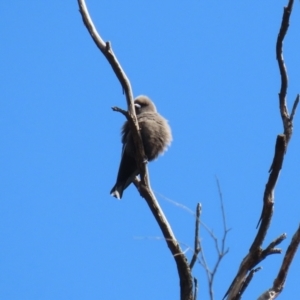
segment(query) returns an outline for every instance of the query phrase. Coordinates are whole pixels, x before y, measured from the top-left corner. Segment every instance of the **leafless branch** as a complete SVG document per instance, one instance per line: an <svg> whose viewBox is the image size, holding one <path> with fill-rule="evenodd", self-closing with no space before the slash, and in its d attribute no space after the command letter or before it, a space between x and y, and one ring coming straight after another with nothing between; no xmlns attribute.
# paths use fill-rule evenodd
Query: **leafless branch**
<svg viewBox="0 0 300 300"><path fill-rule="evenodd" d="M299 97L296 98L292 111L291 116L289 116L286 99L288 83L288 78L283 56L283 41L289 26L289 22L294 0L289 0L288 5L284 9L281 26L279 32L276 45L276 56L278 63L281 79L281 84L279 96L279 104L281 117L283 124L283 129L284 133L277 136L275 148L275 152L263 198L263 207L259 223L259 229L255 238L250 248L249 252L243 260L236 275L224 298L230 299L237 299L241 292L248 273L252 271L255 266L269 255L271 254L280 253L281 250L273 247L279 243L285 238L285 234L281 236L272 243L264 250L262 250L262 245L269 227L273 213L274 199L274 192L280 171L282 167L288 144L293 132L293 118L299 101Z"/></svg>
<svg viewBox="0 0 300 300"><path fill-rule="evenodd" d="M138 185L140 194L146 201L158 224L163 234L169 248L175 260L180 280L180 286L181 300L193 300L193 283L191 273L188 262L177 241L168 222L155 197L151 189L149 179L147 167L145 161L145 155L143 145L135 112L133 102L133 95L129 79L126 75L112 50L112 48L109 42L105 43L97 31L90 16L84 0L78 0L79 9L84 23L96 45L100 50L110 64L125 93L128 107L128 119L132 130L134 143L137 150L137 162L140 172L141 180ZM116 108L115 110L120 112L126 116L123 110Z"/></svg>
<svg viewBox="0 0 300 300"><path fill-rule="evenodd" d="M218 254L223 256L227 254L229 250L230 249L227 249L225 250L226 239L227 235L230 230L227 226L226 221L226 217L224 205L223 197L221 188L220 183L218 178L216 177L217 184L219 195L220 202L221 206L222 217L223 223L223 232L224 232L221 245L221 249Z"/></svg>
<svg viewBox="0 0 300 300"><path fill-rule="evenodd" d="M256 253L258 255L256 256L248 254L242 263L240 267L241 268L246 268L246 264L249 271L249 272L250 273L246 272L244 277L237 277L237 275L226 293L224 297L225 298L233 288L233 287L237 286L239 289L231 299L229 295L227 299L237 300L241 297L246 288L249 284L254 274L250 274L259 270L260 270L260 267L254 269L254 267L268 256L272 254L280 254L282 250L274 247L276 246L282 242L286 237L286 235L282 234L269 244L264 250L260 249L261 250ZM249 276L250 275L250 279L247 279ZM245 286L246 282L248 284Z"/></svg>
<svg viewBox="0 0 300 300"><path fill-rule="evenodd" d="M119 112L124 115L127 119L129 119L129 115L128 112L118 107L112 107L112 110L118 112Z"/></svg>
<svg viewBox="0 0 300 300"><path fill-rule="evenodd" d="M283 122L284 132L287 138L287 143L292 135L292 124L289 115L287 106L286 97L288 85L288 79L286 67L284 62L283 53L283 41L288 30L290 17L292 11L294 0L289 0L287 7L284 7L284 11L282 21L277 40L276 47L276 58L278 62L279 69L281 78L281 86L279 94L279 100L281 117Z"/></svg>
<svg viewBox="0 0 300 300"><path fill-rule="evenodd" d="M225 212L223 198L220 185L217 179L217 184L222 213L224 231L221 243L221 246L218 239L212 230L200 219L201 209L201 205L197 203L196 214L189 208L183 205L160 194L162 198L183 209L195 216L196 221L195 228L195 234L194 249L191 247L181 242L180 243L181 245L185 245L187 250L192 251L193 254L190 265L191 270L197 260L204 269L206 273L209 286L210 299L214 299L213 286L214 278L221 261L224 256L228 253L228 249L225 250L226 238L228 233L230 229L227 228L225 217ZM201 240L199 237L199 223L206 230L214 242L218 257L213 270L210 270L205 255Z"/></svg>
<svg viewBox="0 0 300 300"><path fill-rule="evenodd" d="M198 292L198 282L196 278L194 278L194 300L197 300Z"/></svg>
<svg viewBox="0 0 300 300"><path fill-rule="evenodd" d="M285 239L286 239L286 234L282 234L269 244L269 245L266 249L261 252L261 260L265 259L268 255L275 254L279 254L283 251L281 249L277 248L274 247L278 245Z"/></svg>
<svg viewBox="0 0 300 300"><path fill-rule="evenodd" d="M252 269L247 276L244 281L241 287L241 289L239 293L237 294L235 299L233 300L237 300L241 299L243 293L246 289L253 278L254 274L258 271L261 270L261 267L257 267L259 268Z"/></svg>
<svg viewBox="0 0 300 300"><path fill-rule="evenodd" d="M186 211L190 214L194 216L196 216L195 212L193 212L195 211L186 206L181 203L180 203L169 198L161 194L156 191L154 192L161 197L162 197L162 199L167 201L180 208Z"/></svg>
<svg viewBox="0 0 300 300"><path fill-rule="evenodd" d="M277 292L281 292L283 288L287 275L288 271L293 259L299 245L300 241L300 226L299 226L293 237L291 242L286 252L283 262L276 279L275 278L274 285L274 290Z"/></svg>
<svg viewBox="0 0 300 300"><path fill-rule="evenodd" d="M290 119L292 123L296 110L299 103L299 93L296 97L296 98L294 102L290 118Z"/></svg>
<svg viewBox="0 0 300 300"><path fill-rule="evenodd" d="M222 215L224 231L220 247L219 242L213 231L206 226L205 227L205 228L208 232L213 240L214 241L216 250L218 255L217 260L212 270L209 267L207 261L205 257L204 249L202 244L201 239L199 241L200 255L200 262L204 269L206 273L208 282L209 291L210 299L213 300L214 298L214 294L213 287L214 279L221 261L226 254L227 254L229 250L227 248L225 251L226 238L229 231L226 224L225 216L225 212L222 194L220 186L218 179L217 178L217 183L219 195L220 200L221 204ZM201 225L203 225L202 222Z"/></svg>
<svg viewBox="0 0 300 300"><path fill-rule="evenodd" d="M217 186L218 190L219 196L221 206L222 218L223 222L224 232L227 232L228 230L226 223L226 218L224 206L223 197L221 188L219 180L217 176L216 177ZM226 235L225 236L226 238Z"/></svg>
<svg viewBox="0 0 300 300"><path fill-rule="evenodd" d="M200 219L201 209L201 205L199 202L197 205L196 211L195 232L194 249L194 253L192 259L190 263L190 267L191 271L194 265L197 260L198 255L201 249L200 247L199 230Z"/></svg>
<svg viewBox="0 0 300 300"><path fill-rule="evenodd" d="M299 245L300 241L300 226L299 226L293 237L284 257L281 267L275 280L274 279L273 287L268 290L261 295L259 299L275 299L282 291L285 283L289 268L295 255Z"/></svg>
<svg viewBox="0 0 300 300"><path fill-rule="evenodd" d="M209 288L210 299L214 299L213 284L215 275L223 257L228 253L228 249L225 250L226 240L227 235L230 229L227 228L225 216L225 212L223 198L220 186L218 179L217 180L217 184L220 202L221 204L222 218L224 230L222 240L220 245L218 239L214 233L200 218L201 211L201 207L200 202L197 206L196 210L196 214L189 208L173 200L169 199L162 195L163 199L164 199L194 215L196 219L195 230L195 234L194 249L186 245L187 249L192 251L193 254L190 265L191 270L197 260L203 267L206 273L208 282ZM199 223L206 230L214 242L218 257L213 269L213 270L210 269L207 262L201 240L199 237ZM179 244L184 245L183 242Z"/></svg>

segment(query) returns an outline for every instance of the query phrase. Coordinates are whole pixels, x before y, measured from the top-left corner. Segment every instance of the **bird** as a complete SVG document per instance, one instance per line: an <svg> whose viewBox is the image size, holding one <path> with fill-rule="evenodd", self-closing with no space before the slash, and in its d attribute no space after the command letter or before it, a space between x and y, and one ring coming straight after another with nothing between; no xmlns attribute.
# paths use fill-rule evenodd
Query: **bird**
<svg viewBox="0 0 300 300"><path fill-rule="evenodd" d="M148 96L141 95L136 97L134 101L135 110L140 130L142 140L146 157L149 162L155 159L166 150L173 140L171 130L167 120L158 113L155 105ZM123 126L121 132L123 145L122 150L121 160L116 182L110 192L111 195L118 199L122 199L123 192L133 181L134 179L140 172L136 162L136 152L129 122L127 120Z"/></svg>

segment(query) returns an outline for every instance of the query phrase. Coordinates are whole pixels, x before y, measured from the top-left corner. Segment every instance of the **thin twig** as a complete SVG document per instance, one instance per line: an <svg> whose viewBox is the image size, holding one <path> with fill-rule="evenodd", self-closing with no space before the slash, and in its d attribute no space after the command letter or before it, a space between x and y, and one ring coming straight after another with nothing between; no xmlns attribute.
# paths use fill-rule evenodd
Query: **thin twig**
<svg viewBox="0 0 300 300"><path fill-rule="evenodd" d="M224 231L220 247L219 242L217 238L214 234L212 230L207 227L204 228L208 231L215 244L215 248L217 252L218 256L215 264L212 270L209 268L205 255L201 239L199 240L200 248L200 258L201 264L204 268L208 280L208 284L210 299L213 300L214 298L214 294L213 287L215 275L217 274L217 271L223 257L227 254L229 250L227 248L225 251L226 238L229 231L227 228L225 217L225 212L223 199L220 185L218 179L217 181L218 191L220 200L221 202L221 206L223 221L223 229Z"/></svg>
<svg viewBox="0 0 300 300"><path fill-rule="evenodd" d="M198 255L201 249L200 246L199 229L200 220L201 210L201 205L202 204L198 203L196 208L195 229L194 246L194 253L192 259L190 263L190 269L192 270L194 265L197 260Z"/></svg>
<svg viewBox="0 0 300 300"><path fill-rule="evenodd" d="M160 196L163 200L165 200L182 209L187 211L189 213L194 216L196 216L195 212L193 210L186 206L181 203L175 201L167 197L156 191L155 190L155 194Z"/></svg>
<svg viewBox="0 0 300 300"><path fill-rule="evenodd" d="M215 176L217 184L218 191L219 195L219 197L221 205L222 218L223 222L224 231L226 232L228 230L227 227L226 222L226 218L224 206L222 191L221 189L219 180L217 176Z"/></svg>
<svg viewBox="0 0 300 300"><path fill-rule="evenodd" d="M112 110L118 112L119 112L124 115L127 119L129 119L129 115L128 112L118 107L112 107Z"/></svg>
<svg viewBox="0 0 300 300"><path fill-rule="evenodd" d="M290 118L291 123L292 122L296 111L297 107L299 103L299 95L300 97L299 93L296 97L295 101L294 102Z"/></svg>
<svg viewBox="0 0 300 300"><path fill-rule="evenodd" d="M196 219L195 234L194 250L190 247L186 245L187 249L193 252L193 256L190 264L190 268L194 267L194 262L197 260L205 270L208 282L209 287L210 299L214 299L213 286L214 278L217 272L219 266L223 257L228 253L229 249L225 250L226 240L227 235L230 229L228 229L226 224L224 204L221 188L219 182L217 181L219 197L221 204L223 223L224 232L220 247L218 239L214 233L200 218L200 213L198 219L196 214L189 208L185 206L180 203L170 199L158 193L161 197L174 205L183 209L194 215ZM213 269L214 270L210 270L206 258L200 237L196 242L196 238L200 234L196 232L197 226L198 221L208 233L214 242L216 251L217 251L218 257ZM201 251L198 251L196 246L198 242L198 248ZM180 243L181 245L185 245L181 242ZM198 205L196 210L198 210ZM197 257L200 255L200 258Z"/></svg>

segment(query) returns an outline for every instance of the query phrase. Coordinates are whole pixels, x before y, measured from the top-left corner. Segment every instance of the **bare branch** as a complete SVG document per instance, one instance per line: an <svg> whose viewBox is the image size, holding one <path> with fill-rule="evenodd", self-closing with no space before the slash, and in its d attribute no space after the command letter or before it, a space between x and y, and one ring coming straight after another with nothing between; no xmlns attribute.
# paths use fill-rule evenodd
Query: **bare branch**
<svg viewBox="0 0 300 300"><path fill-rule="evenodd" d="M300 242L300 226L299 226L293 237L291 242L286 252L283 262L276 279L275 280L273 285L273 289L278 293L280 293L283 289L284 284L288 273L289 268L291 264Z"/></svg>
<svg viewBox="0 0 300 300"><path fill-rule="evenodd" d="M299 226L293 237L284 257L281 267L276 278L273 283L273 287L271 288L267 291L262 294L258 299L258 300L262 300L266 299L267 300L275 299L282 291L285 283L289 268L292 262L297 250L300 243L300 226Z"/></svg>
<svg viewBox="0 0 300 300"><path fill-rule="evenodd" d="M288 85L288 79L286 67L284 62L283 53L283 41L287 32L289 25L289 21L293 6L294 0L289 0L288 6L284 7L284 11L281 25L277 40L276 47L276 58L278 62L279 69L281 78L281 86L279 94L279 100L281 117L283 122L284 129L284 133L287 137L287 142L288 142L292 133L292 126L288 111L286 100L286 97Z"/></svg>
<svg viewBox="0 0 300 300"><path fill-rule="evenodd" d="M125 93L127 102L128 110L127 115L123 110L119 109L114 110L124 114L128 120L132 129L133 135L134 144L137 150L137 164L140 170L142 184L147 185L148 189L150 185L149 180L146 169L144 148L141 137L133 103L133 95L131 85L129 80L113 52L110 42L105 42L101 37L97 31L95 26L90 16L86 5L84 0L78 0L79 8L83 21L85 25L96 45L100 50L107 60L111 66L123 89Z"/></svg>
<svg viewBox="0 0 300 300"><path fill-rule="evenodd" d="M199 230L200 219L201 209L201 204L199 203L197 204L196 213L195 231L194 248L194 253L192 259L190 263L190 267L191 271L194 265L197 260L198 255L201 249L200 247Z"/></svg>
<svg viewBox="0 0 300 300"><path fill-rule="evenodd" d="M175 201L165 196L160 193L159 194L156 190L155 193L161 197L162 197L162 199L167 201L178 207L183 208L181 209L185 210L192 215L195 216L195 214L193 210L186 206L181 203Z"/></svg>
<svg viewBox="0 0 300 300"><path fill-rule="evenodd" d="M205 270L207 277L209 288L210 299L214 299L213 296L213 291L214 290L210 289L211 283L211 277L212 273L210 269L209 268L208 263L207 263L204 251L204 247L203 249L201 238L199 241L200 245L200 250L201 248L200 254L201 260L201 264Z"/></svg>
<svg viewBox="0 0 300 300"><path fill-rule="evenodd" d="M236 296L234 300L239 300L246 289L253 278L254 274L258 271L262 269L263 268L259 267L257 268L256 268L250 271L246 278L245 279L241 287L241 290L240 291Z"/></svg>
<svg viewBox="0 0 300 300"><path fill-rule="evenodd" d="M219 194L219 197L221 205L222 216L223 222L223 228L224 232L222 240L222 244L221 251L219 251L219 255L222 253L223 256L227 254L229 250L230 249L225 250L225 244L227 235L230 230L227 226L226 222L226 218L224 204L222 192L219 180L216 176L217 185Z"/></svg>
<svg viewBox="0 0 300 300"><path fill-rule="evenodd" d="M133 134L133 138L135 146L137 150L137 163L139 167L141 173L141 177L144 182L148 183L148 177L144 174L146 174L146 166L144 162L144 157L145 157L143 145L139 130L139 126L137 120L133 103L133 95L131 85L129 80L113 52L112 48L109 42L105 42L101 37L97 31L95 26L90 16L86 5L84 0L78 0L79 10L81 14L83 22L95 43L107 60L111 66L123 89L125 93L127 102L128 109L128 113L126 114L123 113L127 118L130 124ZM121 112L121 109L114 110Z"/></svg>
<svg viewBox="0 0 300 300"><path fill-rule="evenodd" d="M198 282L196 278L194 278L194 300L197 300L198 290Z"/></svg>
<svg viewBox="0 0 300 300"><path fill-rule="evenodd" d="M260 247L264 239L270 224L273 212L274 198L274 190L281 170L287 145L286 142L285 135L278 135L276 140L275 151L273 161L269 171L270 173L265 189L263 200L263 207L260 219L259 221L260 227L256 237L250 249L251 252Z"/></svg>
<svg viewBox="0 0 300 300"><path fill-rule="evenodd" d="M112 110L118 112L119 112L124 115L127 119L129 119L129 115L128 112L118 107L112 107Z"/></svg>
<svg viewBox="0 0 300 300"><path fill-rule="evenodd" d="M279 254L283 251L280 249L274 247L278 245L285 239L286 239L286 234L282 234L272 242L270 244L266 249L261 252L261 260L265 259L268 255L275 254Z"/></svg>
<svg viewBox="0 0 300 300"><path fill-rule="evenodd" d="M252 277L251 272L255 272L261 269L259 268L253 269L256 265L262 261L268 256L272 254L280 254L282 250L274 247L279 244L286 238L286 234L282 234L269 244L267 248L263 250L261 248L255 253L249 253L243 261L240 267L238 274L235 278L225 295L223 299L228 295L228 299L237 300L241 297L246 288L249 284ZM234 288L240 290L236 290L234 295L230 297L229 293L231 293ZM247 280L250 274L251 277L250 280ZM250 273L248 275L247 269ZM246 282L248 284L245 286Z"/></svg>
<svg viewBox="0 0 300 300"><path fill-rule="evenodd" d="M220 202L221 204L221 208L223 223L224 230L225 232L229 230L228 229L226 223L226 218L224 206L223 197L220 184L218 177L216 175L216 180L218 189Z"/></svg>
<svg viewBox="0 0 300 300"><path fill-rule="evenodd" d="M90 16L86 5L84 0L78 0L79 8L82 18L83 22L90 34L92 38L96 45L106 58L110 64L113 69L123 88L125 92L128 106L130 106L130 102L132 104L133 97L129 79L127 77L116 57L113 52L111 46L109 42L104 42L104 41L99 34ZM131 113L134 111L132 109Z"/></svg>
<svg viewBox="0 0 300 300"><path fill-rule="evenodd" d="M296 110L299 103L299 95L300 97L299 93L296 97L295 101L294 102L290 118L290 119L292 123Z"/></svg>
<svg viewBox="0 0 300 300"><path fill-rule="evenodd" d="M199 241L200 251L200 255L201 259L200 262L201 264L204 268L207 276L208 282L209 291L210 299L213 300L214 298L214 294L213 287L214 279L221 261L226 254L227 254L229 250L227 248L225 251L225 245L227 234L230 231L227 228L225 217L225 213L222 194L220 186L218 179L217 178L217 182L219 195L221 206L223 221L224 231L221 244L221 247L217 238L214 234L211 229L209 229L205 224L205 228L208 232L213 240L214 241L216 250L218 255L217 260L215 264L213 269L211 271L206 260L203 247L201 242L201 238ZM201 221L201 225L203 226L204 225Z"/></svg>
<svg viewBox="0 0 300 300"><path fill-rule="evenodd" d="M204 224L200 218L201 210L201 204L197 203L196 214L189 208L183 205L160 194L160 196L164 199L194 215L196 219L195 230L195 234L194 249L191 247L181 242L179 244L184 245L187 247L187 250L192 250L193 254L190 265L191 270L193 267L195 262L198 261L203 267L206 273L208 281L209 287L210 299L214 299L213 286L213 282L218 268L223 257L228 253L228 249L225 250L225 245L227 233L230 231L227 228L225 217L225 213L222 194L219 182L217 180L218 186L219 197L221 202L222 215L223 219L224 233L220 247L218 239L212 230L205 224ZM201 243L201 239L199 237L199 224L201 224L211 237L213 240L218 254L218 258L212 271L210 269L206 260L204 250ZM138 185L138 182L134 183ZM200 260L199 257L199 252L200 254Z"/></svg>
<svg viewBox="0 0 300 300"><path fill-rule="evenodd" d="M177 267L180 280L181 294L181 300L192 300L193 296L193 283L191 273L188 262L177 241L168 222L155 197L151 189L149 179L148 172L145 160L145 154L137 120L133 103L133 95L130 82L117 59L112 50L112 48L109 42L105 43L97 31L93 23L88 11L84 0L78 0L79 8L83 21L92 38L97 46L106 58L107 59L120 82L125 93L128 107L128 113L121 109L117 108L113 108L113 110L120 112L127 117L131 127L133 135L134 144L137 150L137 162L140 172L141 180L138 185L140 194L145 199L155 218L163 234L169 248L175 260Z"/></svg>
<svg viewBox="0 0 300 300"><path fill-rule="evenodd" d="M281 86L279 96L280 112L283 124L284 133L277 136L274 158L270 170L268 181L265 188L263 199L263 207L259 223L259 229L246 257L244 258L236 275L224 298L231 299L237 299L241 291L247 276L247 273L252 271L255 266L269 255L280 253L280 249L274 248L274 246L280 243L286 236L282 235L268 246L265 250L262 250L262 245L269 227L273 213L274 199L274 191L284 159L288 144L293 132L293 118L299 101L299 97L297 97L294 103L291 116L289 116L286 100L287 89L288 85L288 78L283 56L283 41L289 26L289 22L294 0L289 0L288 6L284 8L281 26L279 32L276 45L276 56L278 63L281 79Z"/></svg>

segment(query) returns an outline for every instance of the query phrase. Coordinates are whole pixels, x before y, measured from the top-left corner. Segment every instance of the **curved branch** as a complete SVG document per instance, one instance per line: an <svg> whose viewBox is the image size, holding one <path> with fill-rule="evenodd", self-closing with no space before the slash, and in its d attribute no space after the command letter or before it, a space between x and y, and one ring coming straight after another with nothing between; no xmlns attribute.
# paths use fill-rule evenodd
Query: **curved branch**
<svg viewBox="0 0 300 300"><path fill-rule="evenodd" d="M138 150L137 161L139 167L141 171L141 175L144 179L144 181L148 183L148 179L144 177L146 173L145 171L146 167L144 161L145 154L141 137L133 103L133 95L131 85L129 80L117 59L113 51L110 43L103 40L97 31L95 26L90 16L86 5L84 0L78 0L79 10L82 17L83 22L95 43L96 45L105 57L111 66L123 89L125 93L127 102L128 110L128 116L127 118L131 126L133 133L134 144Z"/></svg>
<svg viewBox="0 0 300 300"><path fill-rule="evenodd" d="M148 172L145 160L144 161L145 154L133 103L133 95L130 82L113 52L109 42L105 43L98 33L93 23L88 11L84 0L78 0L79 8L83 21L85 25L96 45L107 59L120 82L125 93L128 107L128 113L118 108L113 108L113 110L120 112L127 117L131 127L135 146L137 150L137 163L140 171L141 181L135 181L135 184L138 188L141 195L146 201L158 224L163 234L169 248L175 260L180 280L180 284L181 300L193 300L193 282L189 265L185 256L181 249L179 244L174 235L171 228L150 187Z"/></svg>
<svg viewBox="0 0 300 300"><path fill-rule="evenodd" d="M293 0L289 0L287 8L285 7L279 32L276 45L276 57L278 62L281 79L281 84L279 96L280 112L283 124L283 129L284 133L277 136L273 161L269 171L270 173L265 189L263 199L263 207L259 223L259 229L246 257L244 258L236 275L224 298L228 295L228 299L239 299L244 290L243 286L247 276L248 272L252 272L253 268L270 254L280 253L281 249L273 248L282 241L286 237L283 234L272 243L264 250L262 250L262 245L270 225L273 213L274 199L274 190L282 167L288 144L293 132L293 118L299 101L299 97L297 97L294 103L291 116L289 115L286 101L286 97L288 85L288 78L283 56L283 41L289 26L289 21L293 6Z"/></svg>
<svg viewBox="0 0 300 300"><path fill-rule="evenodd" d="M281 25L277 40L276 47L276 58L278 62L279 69L281 78L281 86L279 94L279 100L281 117L283 122L284 130L284 134L288 136L288 140L291 135L291 130L292 130L286 101L286 97L288 85L288 79L286 67L284 62L283 53L283 41L289 27L289 22L294 0L288 2L288 6L284 7L284 11Z"/></svg>

